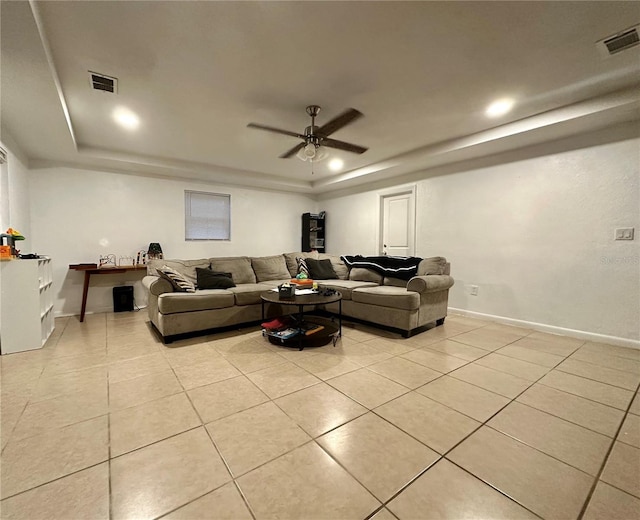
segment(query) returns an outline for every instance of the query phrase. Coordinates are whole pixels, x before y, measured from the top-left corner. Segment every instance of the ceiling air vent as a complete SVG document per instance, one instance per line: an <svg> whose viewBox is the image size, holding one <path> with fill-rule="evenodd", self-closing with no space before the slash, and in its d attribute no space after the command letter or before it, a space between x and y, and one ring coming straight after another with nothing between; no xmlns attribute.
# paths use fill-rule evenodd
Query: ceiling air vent
<svg viewBox="0 0 640 520"><path fill-rule="evenodd" d="M117 78L110 77L105 75L89 71L90 82L92 89L112 93L117 93Z"/></svg>
<svg viewBox="0 0 640 520"><path fill-rule="evenodd" d="M596 43L602 53L606 56L612 55L640 44L640 39L638 30L640 26L637 25L612 36L606 38Z"/></svg>

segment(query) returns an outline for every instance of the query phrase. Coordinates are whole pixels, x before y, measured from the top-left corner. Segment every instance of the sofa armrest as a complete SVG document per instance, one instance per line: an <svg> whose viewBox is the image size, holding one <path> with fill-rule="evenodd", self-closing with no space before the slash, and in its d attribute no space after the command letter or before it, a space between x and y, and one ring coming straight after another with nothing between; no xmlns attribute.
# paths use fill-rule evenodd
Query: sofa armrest
<svg viewBox="0 0 640 520"><path fill-rule="evenodd" d="M424 276L416 276L410 279L407 285L407 290L410 291L422 293L428 293L441 291L449 289L454 283L454 279L448 275L426 275Z"/></svg>
<svg viewBox="0 0 640 520"><path fill-rule="evenodd" d="M164 293L174 292L174 289L172 285L168 280L161 278L157 276L145 276L142 280L143 286L153 295L158 296Z"/></svg>

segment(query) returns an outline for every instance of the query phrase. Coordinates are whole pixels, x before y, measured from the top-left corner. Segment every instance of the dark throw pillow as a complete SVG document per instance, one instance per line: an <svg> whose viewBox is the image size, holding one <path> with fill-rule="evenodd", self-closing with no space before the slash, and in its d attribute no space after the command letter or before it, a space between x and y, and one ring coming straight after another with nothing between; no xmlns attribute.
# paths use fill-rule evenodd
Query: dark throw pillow
<svg viewBox="0 0 640 520"><path fill-rule="evenodd" d="M315 280L332 279L337 279L338 277L331 263L330 259L318 260L307 258L305 261L307 265L309 272L310 277Z"/></svg>
<svg viewBox="0 0 640 520"><path fill-rule="evenodd" d="M236 286L231 277L231 273L227 273L215 272L209 269L203 268L196 268L197 282L197 289L227 289Z"/></svg>

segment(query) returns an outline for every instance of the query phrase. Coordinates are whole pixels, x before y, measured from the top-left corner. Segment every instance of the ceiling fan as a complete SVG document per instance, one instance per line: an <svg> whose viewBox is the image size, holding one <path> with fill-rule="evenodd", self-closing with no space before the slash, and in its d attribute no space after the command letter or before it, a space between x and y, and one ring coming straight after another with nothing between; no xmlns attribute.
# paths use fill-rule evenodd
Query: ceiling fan
<svg viewBox="0 0 640 520"><path fill-rule="evenodd" d="M322 107L315 105L306 106L306 112L311 118L311 125L306 127L303 134L254 123L249 123L247 127L273 132L298 138L303 141L278 157L283 158L288 158L296 155L303 160L317 161L323 158L321 147L333 148L359 154L364 153L368 148L330 138L331 134L363 116L358 110L350 108L320 127L315 125L315 119Z"/></svg>

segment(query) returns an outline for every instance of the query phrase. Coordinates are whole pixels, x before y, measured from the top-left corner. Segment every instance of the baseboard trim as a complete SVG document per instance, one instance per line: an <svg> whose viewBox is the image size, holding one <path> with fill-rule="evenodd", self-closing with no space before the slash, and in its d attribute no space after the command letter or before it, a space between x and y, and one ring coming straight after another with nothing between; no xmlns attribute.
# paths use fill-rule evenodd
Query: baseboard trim
<svg viewBox="0 0 640 520"><path fill-rule="evenodd" d="M594 333L533 322L477 312L449 307L448 312L455 314L487 320L503 324L529 328L538 331L568 336L591 341L626 347L640 349L640 340L636 340L625 338Z"/></svg>

